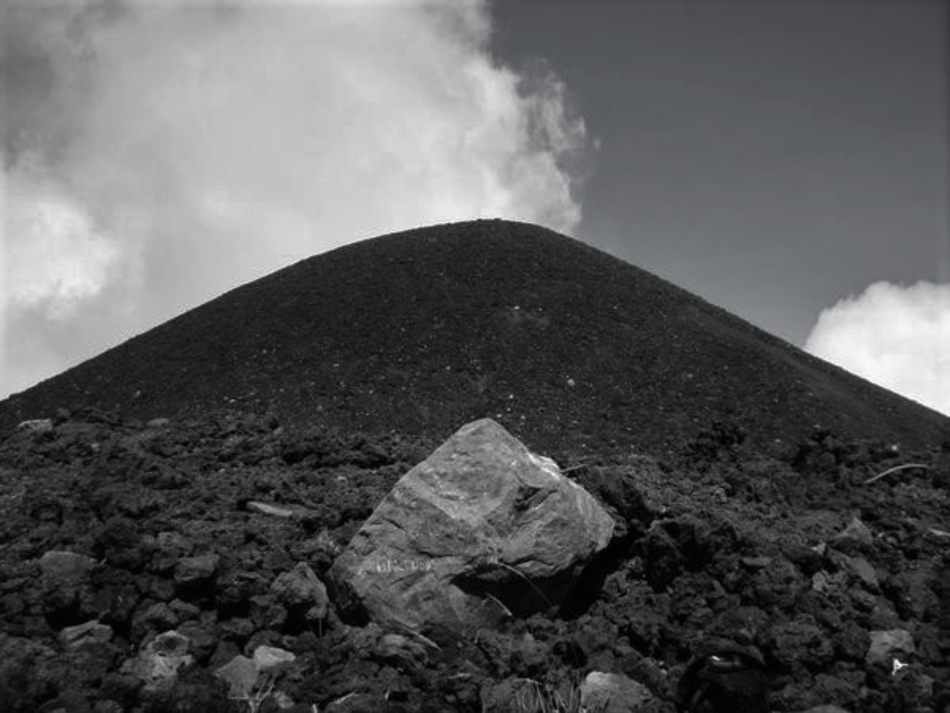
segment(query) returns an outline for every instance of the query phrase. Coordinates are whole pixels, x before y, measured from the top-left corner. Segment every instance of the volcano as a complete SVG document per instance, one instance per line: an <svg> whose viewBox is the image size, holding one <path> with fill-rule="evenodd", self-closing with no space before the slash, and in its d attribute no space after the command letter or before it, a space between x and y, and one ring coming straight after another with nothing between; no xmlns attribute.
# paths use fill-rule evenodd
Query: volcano
<svg viewBox="0 0 950 713"><path fill-rule="evenodd" d="M950 419L813 357L656 276L580 242L535 225L501 220L480 220L411 230L359 242L310 258L235 289L0 403L0 429L23 420L48 416L59 407L92 406L138 418L189 416L223 408L273 414L293 426L331 426L370 433L400 432L442 439L465 422L490 416L537 448L630 449L660 455L716 420L737 424L755 441L794 440L818 425L849 437L874 438L914 447L930 445L950 432Z"/></svg>
<svg viewBox="0 0 950 713"><path fill-rule="evenodd" d="M360 242L311 258L249 283L0 403L0 711L162 711L285 710L291 713L551 711L603 709L595 701L617 694L638 710L671 713L696 653L737 647L765 666L773 711L853 710L869 713L950 711L950 419L814 358L653 275L567 237L536 226L506 221L476 221L413 230ZM443 598L489 612L475 634L419 614L426 601L438 612ZM585 501L583 522L547 505L553 484ZM598 532L598 553L583 565L569 554L586 531ZM547 563L576 563L576 579L551 574ZM476 517L508 491L512 508ZM460 514L480 530L445 529Z"/></svg>

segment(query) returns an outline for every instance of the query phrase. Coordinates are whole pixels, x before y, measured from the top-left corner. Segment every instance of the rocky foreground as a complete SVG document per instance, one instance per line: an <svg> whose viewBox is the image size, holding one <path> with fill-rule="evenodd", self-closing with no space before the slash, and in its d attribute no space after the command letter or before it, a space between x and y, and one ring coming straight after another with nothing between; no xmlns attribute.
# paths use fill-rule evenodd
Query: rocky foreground
<svg viewBox="0 0 950 713"><path fill-rule="evenodd" d="M761 453L748 448L739 429L715 423L665 461L630 454L549 453L567 476L593 496L613 520L611 543L557 603L513 612L502 588L493 590L504 618L471 632L447 624L419 628L362 618L338 604L331 570L371 515L403 476L441 444L412 438L284 428L274 417L229 413L192 420L124 421L110 413L82 410L24 424L0 441L0 710L9 711L364 711L673 711L672 692L697 644L718 637L758 648L773 671L771 700L775 711L950 712L950 440L940 450L915 453L874 441L844 442L819 429L807 441Z"/></svg>

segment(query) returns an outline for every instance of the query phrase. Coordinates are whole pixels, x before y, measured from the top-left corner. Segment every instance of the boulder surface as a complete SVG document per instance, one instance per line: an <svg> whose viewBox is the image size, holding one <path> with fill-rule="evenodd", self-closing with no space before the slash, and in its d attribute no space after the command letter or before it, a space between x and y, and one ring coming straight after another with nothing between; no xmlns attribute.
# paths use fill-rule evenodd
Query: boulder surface
<svg viewBox="0 0 950 713"><path fill-rule="evenodd" d="M404 475L366 521L328 572L341 611L361 615L381 623L402 625L417 630L436 625L457 629L495 625L505 617L522 616L558 605L591 558L608 546L615 524L603 507L583 488L562 475L554 461L534 454L497 423L485 418L462 427L424 461Z"/></svg>

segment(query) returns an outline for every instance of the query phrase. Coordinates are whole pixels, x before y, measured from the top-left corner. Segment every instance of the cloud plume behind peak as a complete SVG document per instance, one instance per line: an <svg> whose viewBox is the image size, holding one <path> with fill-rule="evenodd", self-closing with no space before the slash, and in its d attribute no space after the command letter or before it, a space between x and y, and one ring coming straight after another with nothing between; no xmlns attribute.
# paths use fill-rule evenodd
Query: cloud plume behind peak
<svg viewBox="0 0 950 713"><path fill-rule="evenodd" d="M591 146L582 120L568 109L562 84L549 71L526 77L496 63L489 53L490 17L484 1L341 3L300 0L275 6L261 2L117 2L14 4L3 10L5 33L0 62L8 80L3 90L3 255L6 285L0 299L4 350L0 397L36 382L224 291L304 257L361 238L428 223L495 215L535 222L569 233L581 219L570 165Z"/></svg>

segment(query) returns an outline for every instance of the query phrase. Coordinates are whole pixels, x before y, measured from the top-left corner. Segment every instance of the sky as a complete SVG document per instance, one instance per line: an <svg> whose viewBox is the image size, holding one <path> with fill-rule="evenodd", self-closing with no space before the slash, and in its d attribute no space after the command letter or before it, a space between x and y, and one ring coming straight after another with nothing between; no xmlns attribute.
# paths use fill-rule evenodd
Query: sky
<svg viewBox="0 0 950 713"><path fill-rule="evenodd" d="M950 413L950 102L947 5L939 0L589 0L283 0L9 0L0 6L0 219L0 398L18 392L232 288L299 260L357 240L425 224L495 216L544 224L651 271L799 347L945 413Z"/></svg>

